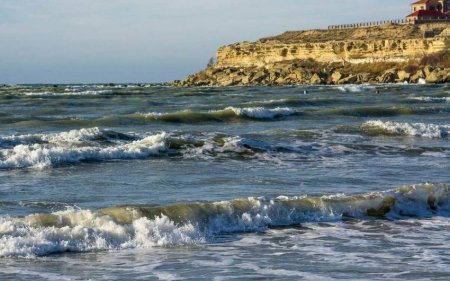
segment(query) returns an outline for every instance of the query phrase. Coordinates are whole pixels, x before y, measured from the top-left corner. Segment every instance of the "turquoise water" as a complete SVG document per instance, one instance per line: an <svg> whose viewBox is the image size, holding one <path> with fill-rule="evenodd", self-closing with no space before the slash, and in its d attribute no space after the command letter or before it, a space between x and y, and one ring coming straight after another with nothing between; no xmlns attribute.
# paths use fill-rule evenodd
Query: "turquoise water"
<svg viewBox="0 0 450 281"><path fill-rule="evenodd" d="M0 280L224 280L266 279L289 280L448 280L450 253L450 168L450 90L447 85L417 85L273 87L181 88L132 84L128 85L40 85L8 86L0 88Z"/></svg>

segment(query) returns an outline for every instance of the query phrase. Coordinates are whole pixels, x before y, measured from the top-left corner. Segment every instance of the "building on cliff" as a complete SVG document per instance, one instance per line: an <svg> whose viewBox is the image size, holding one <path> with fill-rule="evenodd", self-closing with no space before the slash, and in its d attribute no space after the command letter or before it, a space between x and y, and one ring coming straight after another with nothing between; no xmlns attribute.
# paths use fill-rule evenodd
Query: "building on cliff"
<svg viewBox="0 0 450 281"><path fill-rule="evenodd" d="M406 17L407 21L412 23L430 21L445 21L450 19L450 0L421 0L411 4L411 14Z"/></svg>
<svg viewBox="0 0 450 281"><path fill-rule="evenodd" d="M411 4L411 12L413 13L417 11L423 10L438 11L442 13L445 13L449 11L450 7L450 1L448 0L421 0Z"/></svg>

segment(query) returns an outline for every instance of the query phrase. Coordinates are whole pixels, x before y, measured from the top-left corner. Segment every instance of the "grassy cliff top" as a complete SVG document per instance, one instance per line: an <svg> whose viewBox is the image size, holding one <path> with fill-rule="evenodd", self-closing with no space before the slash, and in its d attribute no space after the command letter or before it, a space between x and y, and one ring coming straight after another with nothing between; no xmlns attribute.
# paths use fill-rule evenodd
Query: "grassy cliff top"
<svg viewBox="0 0 450 281"><path fill-rule="evenodd" d="M284 32L283 34L275 36L263 38L258 41L263 42L277 41L283 43L321 42L351 40L381 40L406 39L423 38L425 32L433 32L437 35L450 25L449 23L435 23L431 24L421 24L417 25L407 24L402 25L398 24L388 24L370 27L363 27L343 29L321 30L291 31Z"/></svg>

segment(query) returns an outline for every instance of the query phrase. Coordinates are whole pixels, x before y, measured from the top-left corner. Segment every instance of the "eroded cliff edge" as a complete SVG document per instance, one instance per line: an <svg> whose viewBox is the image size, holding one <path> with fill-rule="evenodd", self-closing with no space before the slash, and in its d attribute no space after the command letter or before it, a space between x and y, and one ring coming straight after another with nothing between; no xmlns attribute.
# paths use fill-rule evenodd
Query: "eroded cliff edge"
<svg viewBox="0 0 450 281"><path fill-rule="evenodd" d="M446 23L434 23L432 24L410 25L389 24L380 26L343 29L286 32L278 36L263 38L255 42L243 42L221 47L217 50L217 60L204 70L189 76L185 80L172 82L177 86L209 86L256 85L324 84L368 83L417 82L422 78L430 83L441 83L450 82L450 25Z"/></svg>

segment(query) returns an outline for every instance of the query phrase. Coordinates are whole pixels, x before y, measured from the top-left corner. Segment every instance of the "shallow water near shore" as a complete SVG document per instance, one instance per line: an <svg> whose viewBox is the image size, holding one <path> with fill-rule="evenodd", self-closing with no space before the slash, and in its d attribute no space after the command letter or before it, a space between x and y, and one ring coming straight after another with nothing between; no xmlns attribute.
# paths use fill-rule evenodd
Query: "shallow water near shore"
<svg viewBox="0 0 450 281"><path fill-rule="evenodd" d="M376 85L269 87L185 88L132 84L128 85L20 85L0 88L0 280L224 280L276 279L280 280L448 280L450 259L450 88L446 85Z"/></svg>

